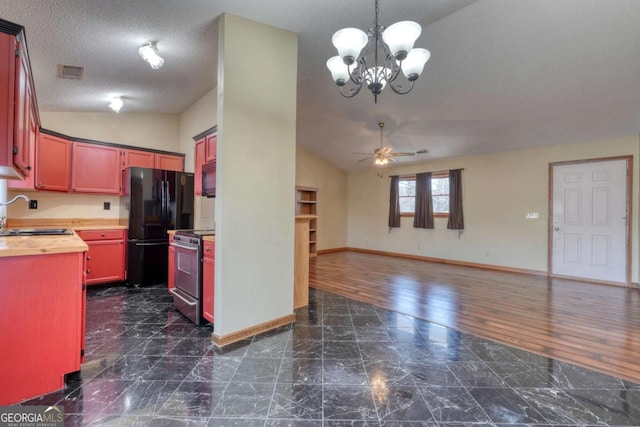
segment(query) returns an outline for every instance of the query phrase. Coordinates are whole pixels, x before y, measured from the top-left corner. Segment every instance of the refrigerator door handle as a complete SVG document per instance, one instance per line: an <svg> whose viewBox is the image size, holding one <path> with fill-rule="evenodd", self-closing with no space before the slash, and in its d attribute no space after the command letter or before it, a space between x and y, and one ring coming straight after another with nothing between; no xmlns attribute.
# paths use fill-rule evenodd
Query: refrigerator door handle
<svg viewBox="0 0 640 427"><path fill-rule="evenodd" d="M158 242L154 243L135 243L135 246L163 246L161 245L167 246L168 244L168 242Z"/></svg>

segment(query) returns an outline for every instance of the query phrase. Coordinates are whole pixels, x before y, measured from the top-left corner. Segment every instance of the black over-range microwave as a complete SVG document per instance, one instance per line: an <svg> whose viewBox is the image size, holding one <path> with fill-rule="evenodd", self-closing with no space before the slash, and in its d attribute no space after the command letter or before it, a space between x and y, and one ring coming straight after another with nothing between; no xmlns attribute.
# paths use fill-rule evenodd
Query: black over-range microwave
<svg viewBox="0 0 640 427"><path fill-rule="evenodd" d="M216 193L216 160L211 162L205 163L202 167L202 195L208 197L215 197Z"/></svg>

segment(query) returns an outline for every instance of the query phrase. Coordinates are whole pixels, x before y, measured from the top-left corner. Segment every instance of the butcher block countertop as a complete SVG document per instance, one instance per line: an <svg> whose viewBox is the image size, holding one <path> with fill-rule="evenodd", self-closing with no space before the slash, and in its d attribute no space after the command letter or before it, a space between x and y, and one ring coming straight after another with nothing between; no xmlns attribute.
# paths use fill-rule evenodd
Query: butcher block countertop
<svg viewBox="0 0 640 427"><path fill-rule="evenodd" d="M78 252L83 252L89 250L87 245L75 232L71 235L24 236L10 236L0 237L0 257L22 256Z"/></svg>
<svg viewBox="0 0 640 427"><path fill-rule="evenodd" d="M75 232L71 235L24 236L8 236L0 237L0 257L37 255L88 251L88 246ZM39 219L20 218L22 219L9 219L7 227L12 229L35 228L67 228L75 231L127 229L127 224L123 224L117 219L89 219L79 218Z"/></svg>
<svg viewBox="0 0 640 427"><path fill-rule="evenodd" d="M204 242L215 242L215 236L203 236L202 238Z"/></svg>

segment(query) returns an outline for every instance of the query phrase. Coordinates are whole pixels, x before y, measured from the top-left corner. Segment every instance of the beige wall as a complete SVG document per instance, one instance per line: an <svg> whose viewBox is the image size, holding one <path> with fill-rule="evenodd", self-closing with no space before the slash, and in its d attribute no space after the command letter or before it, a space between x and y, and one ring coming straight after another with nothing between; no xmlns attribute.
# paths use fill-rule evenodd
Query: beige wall
<svg viewBox="0 0 640 427"><path fill-rule="evenodd" d="M234 332L291 315L293 308L294 206L295 191L297 36L293 33L225 13L219 20L218 47L218 115L217 192L215 208L216 226L215 307L214 334L223 337ZM248 78L246 73L260 63L260 78Z"/></svg>
<svg viewBox="0 0 640 427"><path fill-rule="evenodd" d="M347 239L347 173L298 145L296 151L296 185L318 188L317 197L318 230L317 235L317 249L320 250L346 247Z"/></svg>
<svg viewBox="0 0 640 427"><path fill-rule="evenodd" d="M193 137L214 126L217 122L217 88L214 88L199 99L180 114L179 129L179 144L178 151L185 153L185 171L193 172L195 167L195 154L194 150L195 144ZM194 228L199 229L210 229L215 228L214 218L215 198L195 197L195 208Z"/></svg>
<svg viewBox="0 0 640 427"><path fill-rule="evenodd" d="M149 114L66 112L41 112L40 115L43 128L70 136L126 145L170 151L180 152L178 141L180 116L176 114Z"/></svg>
<svg viewBox="0 0 640 427"><path fill-rule="evenodd" d="M134 114L59 112L41 112L42 128L75 137L134 146L180 152L178 142L180 116L171 114ZM119 218L120 198L116 196L27 191L9 191L9 197L22 193L27 194L30 198L38 200L38 210L29 210L26 203L16 202L8 208L8 218ZM111 210L103 210L103 202L110 202Z"/></svg>
<svg viewBox="0 0 640 427"><path fill-rule="evenodd" d="M626 155L634 155L633 189L636 195L638 190L638 162L639 148L638 135L614 140L565 145L471 157L463 157L427 162L417 165L389 169L382 180L371 171L350 174L348 178L348 246L415 255L541 271L547 270L548 165L552 162ZM400 229L389 230L387 226L388 219L389 175L443 170L463 167L463 196L465 227L464 233L446 229L446 219L435 219L435 230L412 229L412 218L402 218ZM633 196L632 228L632 281L638 281L638 197ZM538 211L539 219L525 219L525 214Z"/></svg>

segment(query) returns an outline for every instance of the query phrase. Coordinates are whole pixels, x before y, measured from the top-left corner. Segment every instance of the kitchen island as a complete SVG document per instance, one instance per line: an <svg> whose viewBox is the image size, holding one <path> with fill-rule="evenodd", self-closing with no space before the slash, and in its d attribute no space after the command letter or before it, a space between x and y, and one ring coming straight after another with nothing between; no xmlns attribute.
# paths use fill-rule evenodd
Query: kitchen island
<svg viewBox="0 0 640 427"><path fill-rule="evenodd" d="M70 235L40 236L14 236L0 237L0 346L0 405L12 404L63 388L65 375L80 370L84 346L85 292L83 283L86 244L74 233Z"/></svg>

